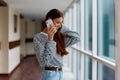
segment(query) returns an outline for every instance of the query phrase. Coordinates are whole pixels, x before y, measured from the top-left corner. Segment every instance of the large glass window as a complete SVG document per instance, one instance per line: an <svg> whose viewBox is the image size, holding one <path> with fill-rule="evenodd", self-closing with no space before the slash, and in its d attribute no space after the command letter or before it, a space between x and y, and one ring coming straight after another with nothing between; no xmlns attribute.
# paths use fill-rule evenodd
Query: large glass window
<svg viewBox="0 0 120 80"><path fill-rule="evenodd" d="M109 59L114 59L115 57L115 30L114 32L115 28L115 9L114 0L98 0L98 52L99 56L103 57L103 58L107 59L111 60Z"/></svg>
<svg viewBox="0 0 120 80"><path fill-rule="evenodd" d="M72 19L73 27L72 25L72 30L77 31L77 24L76 26L77 22L77 12L76 11L77 7L76 9L77 5L78 4L74 3L73 7L72 10L73 8L72 15L73 18Z"/></svg>
<svg viewBox="0 0 120 80"><path fill-rule="evenodd" d="M85 29L84 33L85 31L85 37L84 35L85 39L85 50L90 51L92 51L92 0L85 0L85 26L83 27L85 27L84 31Z"/></svg>
<svg viewBox="0 0 120 80"><path fill-rule="evenodd" d="M69 17L68 15L69 20L67 21L69 21L68 26L68 28L73 29L73 20L72 22L73 18L72 16L74 15L72 13L73 9L71 7L69 10Z"/></svg>
<svg viewBox="0 0 120 80"><path fill-rule="evenodd" d="M96 80L115 80L115 71L104 65L100 63L98 63L98 79Z"/></svg>
<svg viewBox="0 0 120 80"><path fill-rule="evenodd" d="M80 80L81 76L81 73L82 75L80 68L81 70L81 61L80 63L81 59L81 55L80 52L77 52L77 59L76 57L77 61L76 65L77 63L76 69L77 67L76 71L77 69L76 74L76 80Z"/></svg>
<svg viewBox="0 0 120 80"><path fill-rule="evenodd" d="M76 22L77 31L81 37L81 25L80 27L81 23L81 19L80 21L81 17L81 13L80 10L81 12L80 7L80 0L78 0L76 4L76 10L77 18L77 22L76 20L77 24ZM81 46L80 47L81 43L80 45L81 42L79 42L78 44L77 42L77 47L80 48Z"/></svg>
<svg viewBox="0 0 120 80"><path fill-rule="evenodd" d="M85 57L85 80L92 80L92 59L90 57L86 56Z"/></svg>

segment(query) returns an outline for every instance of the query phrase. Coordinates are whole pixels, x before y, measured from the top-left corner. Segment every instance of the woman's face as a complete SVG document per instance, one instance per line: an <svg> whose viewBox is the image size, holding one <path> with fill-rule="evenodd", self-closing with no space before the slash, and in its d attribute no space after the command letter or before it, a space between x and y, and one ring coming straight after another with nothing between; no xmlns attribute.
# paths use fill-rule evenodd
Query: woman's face
<svg viewBox="0 0 120 80"><path fill-rule="evenodd" d="M53 22L56 28L56 30L57 30L62 27L63 17L61 17L53 19Z"/></svg>

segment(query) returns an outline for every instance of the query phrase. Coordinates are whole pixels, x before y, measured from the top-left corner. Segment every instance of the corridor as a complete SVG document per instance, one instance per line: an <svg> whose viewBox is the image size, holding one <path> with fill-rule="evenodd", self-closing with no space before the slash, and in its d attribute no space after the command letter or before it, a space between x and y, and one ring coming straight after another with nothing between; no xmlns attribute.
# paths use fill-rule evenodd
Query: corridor
<svg viewBox="0 0 120 80"><path fill-rule="evenodd" d="M62 22L61 23L71 30L77 32L80 36L80 40L78 43L67 48L65 49L70 53L66 56L64 56L63 61L64 64L63 71L64 80L120 80L120 0L49 0L51 1L45 0L0 0L0 80L39 80L41 75L41 70L37 60L36 60L34 47L33 40L35 34L42 32L42 27L43 29L42 23L44 22L46 13L51 9L55 8L61 10L64 16L64 18Z"/></svg>
<svg viewBox="0 0 120 80"><path fill-rule="evenodd" d="M40 80L41 71L38 63L35 56L29 56L27 57L21 61L21 62L12 73L8 76L7 75L1 76L0 74L0 80Z"/></svg>
<svg viewBox="0 0 120 80"><path fill-rule="evenodd" d="M21 62L16 68L9 76L7 75L0 75L0 80L40 80L41 74L41 69L35 55L31 56L29 56L23 59ZM67 80L74 80L74 78L72 74L69 69L66 68L68 67L64 67L64 79Z"/></svg>

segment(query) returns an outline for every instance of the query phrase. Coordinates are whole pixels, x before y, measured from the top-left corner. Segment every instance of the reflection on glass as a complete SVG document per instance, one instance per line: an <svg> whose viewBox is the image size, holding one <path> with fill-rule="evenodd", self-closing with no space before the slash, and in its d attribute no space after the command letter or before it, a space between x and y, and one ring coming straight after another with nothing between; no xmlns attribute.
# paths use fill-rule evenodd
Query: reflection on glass
<svg viewBox="0 0 120 80"><path fill-rule="evenodd" d="M115 80L115 71L104 65L100 63L98 63L98 79L96 80Z"/></svg>
<svg viewBox="0 0 120 80"><path fill-rule="evenodd" d="M78 0L77 6L76 10L77 8L76 12L77 16L77 31L81 37L81 25L80 27L81 23L81 20L80 22L81 16L80 4L80 0ZM76 46L79 48L81 47L80 44L81 46L81 42L79 42L79 44L78 42Z"/></svg>
<svg viewBox="0 0 120 80"><path fill-rule="evenodd" d="M85 50L90 51L92 51L92 0L85 0L85 32L84 30L85 34L84 32L85 36L84 35L85 38Z"/></svg>
<svg viewBox="0 0 120 80"><path fill-rule="evenodd" d="M113 59L114 59L115 49L115 30L114 32L115 28L115 9L114 0L98 0L98 50L99 56L104 57L102 56L107 57Z"/></svg>
<svg viewBox="0 0 120 80"><path fill-rule="evenodd" d="M77 52L77 61L76 65L77 63L76 69L77 67L76 71L77 69L76 74L76 80L80 80L81 74L81 69L80 71L81 67L81 63L80 60L81 62L81 57L80 52Z"/></svg>
<svg viewBox="0 0 120 80"><path fill-rule="evenodd" d="M85 56L85 80L92 80L92 59L87 56Z"/></svg>

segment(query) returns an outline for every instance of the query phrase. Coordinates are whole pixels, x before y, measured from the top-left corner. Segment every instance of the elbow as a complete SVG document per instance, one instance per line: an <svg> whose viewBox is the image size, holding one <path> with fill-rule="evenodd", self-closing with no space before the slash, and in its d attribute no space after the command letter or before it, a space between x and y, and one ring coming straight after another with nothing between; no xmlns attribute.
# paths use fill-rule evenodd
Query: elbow
<svg viewBox="0 0 120 80"><path fill-rule="evenodd" d="M76 38L75 39L76 44L78 42L80 42L80 38L78 37Z"/></svg>
<svg viewBox="0 0 120 80"><path fill-rule="evenodd" d="M76 38L76 42L80 42L80 35L78 33L78 36Z"/></svg>

